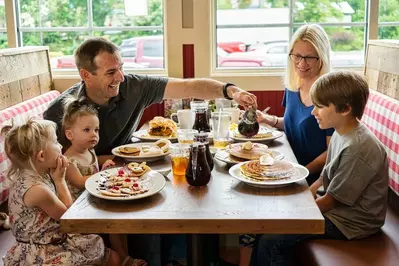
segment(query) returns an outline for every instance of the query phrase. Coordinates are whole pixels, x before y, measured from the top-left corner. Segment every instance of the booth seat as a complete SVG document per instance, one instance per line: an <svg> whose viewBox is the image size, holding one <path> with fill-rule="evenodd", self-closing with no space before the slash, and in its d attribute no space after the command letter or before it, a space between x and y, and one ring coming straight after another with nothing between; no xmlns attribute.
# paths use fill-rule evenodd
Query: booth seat
<svg viewBox="0 0 399 266"><path fill-rule="evenodd" d="M356 266L369 265L382 266L399 265L399 209L398 205L399 199L399 101L372 90L368 101L362 121L378 138L385 145L388 156L389 164L389 186L388 209L385 223L380 233L370 237L358 240L345 241L335 240L312 240L300 244L296 250L296 265L313 266L319 265L326 266Z"/></svg>

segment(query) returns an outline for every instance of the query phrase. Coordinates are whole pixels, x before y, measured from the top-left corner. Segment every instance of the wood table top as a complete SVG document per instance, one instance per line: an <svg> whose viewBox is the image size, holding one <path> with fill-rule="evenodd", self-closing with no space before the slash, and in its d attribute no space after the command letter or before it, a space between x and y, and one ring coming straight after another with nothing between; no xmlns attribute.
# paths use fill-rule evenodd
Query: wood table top
<svg viewBox="0 0 399 266"><path fill-rule="evenodd" d="M61 218L61 231L71 233L140 233L144 234L183 233L215 233L222 234L245 233L287 233L320 234L324 232L324 219L313 198L305 180L296 183L285 187L275 188L259 188L250 186L239 181L228 174L229 167L224 163L215 159L215 165L210 183L206 187L193 189L188 186L184 177L176 178L170 173L165 177L167 181L164 189L154 196L138 200L124 201L109 201L97 198L85 191L74 203ZM267 145L285 154L285 160L297 162L285 135ZM162 161L155 162L154 168L171 169L169 158Z"/></svg>

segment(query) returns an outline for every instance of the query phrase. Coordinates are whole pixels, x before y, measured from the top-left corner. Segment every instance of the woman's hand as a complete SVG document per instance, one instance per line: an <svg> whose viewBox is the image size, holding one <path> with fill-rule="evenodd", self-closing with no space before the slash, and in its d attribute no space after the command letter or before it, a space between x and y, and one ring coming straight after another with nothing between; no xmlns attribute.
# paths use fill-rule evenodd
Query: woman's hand
<svg viewBox="0 0 399 266"><path fill-rule="evenodd" d="M68 160L65 156L61 155L56 159L57 166L56 164L56 168L50 169L50 175L52 179L55 183L65 180L65 176L66 170L69 164Z"/></svg>
<svg viewBox="0 0 399 266"><path fill-rule="evenodd" d="M257 122L261 123L265 123L269 125L273 124L273 123L275 120L273 115L266 114L259 110L257 110Z"/></svg>
<svg viewBox="0 0 399 266"><path fill-rule="evenodd" d="M115 166L115 162L113 160L109 159L107 160L106 160L102 166L101 171L102 171L108 168Z"/></svg>

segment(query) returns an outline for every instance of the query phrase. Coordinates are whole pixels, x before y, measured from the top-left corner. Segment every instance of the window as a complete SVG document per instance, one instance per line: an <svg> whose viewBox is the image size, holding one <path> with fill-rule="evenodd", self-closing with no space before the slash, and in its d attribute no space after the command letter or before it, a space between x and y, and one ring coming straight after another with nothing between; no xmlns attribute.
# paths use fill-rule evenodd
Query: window
<svg viewBox="0 0 399 266"><path fill-rule="evenodd" d="M258 67L286 67L288 59L288 44L294 32L302 25L309 23L317 23L323 26L329 36L332 49L331 63L333 67L345 67L360 66L364 64L364 52L366 40L365 31L367 24L366 0L349 0L343 1L327 0L216 0L216 42L243 42L247 48L244 52L229 53L223 64L238 57L242 60L240 67L253 66L252 62L258 60ZM227 66L221 64L219 59L218 67ZM380 0L384 1L391 1L397 3L397 0Z"/></svg>
<svg viewBox="0 0 399 266"><path fill-rule="evenodd" d="M163 47L162 39L157 48L160 50L157 65L142 57L145 55L144 47L137 44L148 36L163 36L163 11L162 0L115 0L111 1L95 0L19 0L19 18L20 46L39 45L49 45L52 68L75 68L73 53L77 46L86 39L93 36L105 37L119 46L125 63L124 68L164 68Z"/></svg>
<svg viewBox="0 0 399 266"><path fill-rule="evenodd" d="M394 39L399 40L399 0L379 0L379 24L378 31L379 39Z"/></svg>
<svg viewBox="0 0 399 266"><path fill-rule="evenodd" d="M7 37L6 30L6 24L5 11L4 0L0 0L0 49L3 49L8 47Z"/></svg>

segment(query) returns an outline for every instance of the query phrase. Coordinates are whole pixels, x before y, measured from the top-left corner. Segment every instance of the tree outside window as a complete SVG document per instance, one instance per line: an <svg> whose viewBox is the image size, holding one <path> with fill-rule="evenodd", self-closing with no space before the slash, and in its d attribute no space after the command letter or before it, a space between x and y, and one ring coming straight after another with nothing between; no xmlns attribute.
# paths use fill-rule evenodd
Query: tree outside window
<svg viewBox="0 0 399 266"><path fill-rule="evenodd" d="M21 46L36 45L44 45L49 46L52 66L54 68L74 68L74 61L72 55L77 46L86 39L92 36L100 36L113 42L119 46L131 38L143 36L159 35L163 36L163 13L162 0L135 0L135 8L140 1L142 8L141 14L134 13L128 0L19 0L19 30L22 36L21 41ZM140 68L149 66L145 62L135 63L136 58L129 58L129 64L124 64L128 66ZM163 68L163 58L161 64Z"/></svg>
<svg viewBox="0 0 399 266"><path fill-rule="evenodd" d="M0 49L7 48L8 46L6 30L6 24L5 13L4 0L0 0Z"/></svg>

